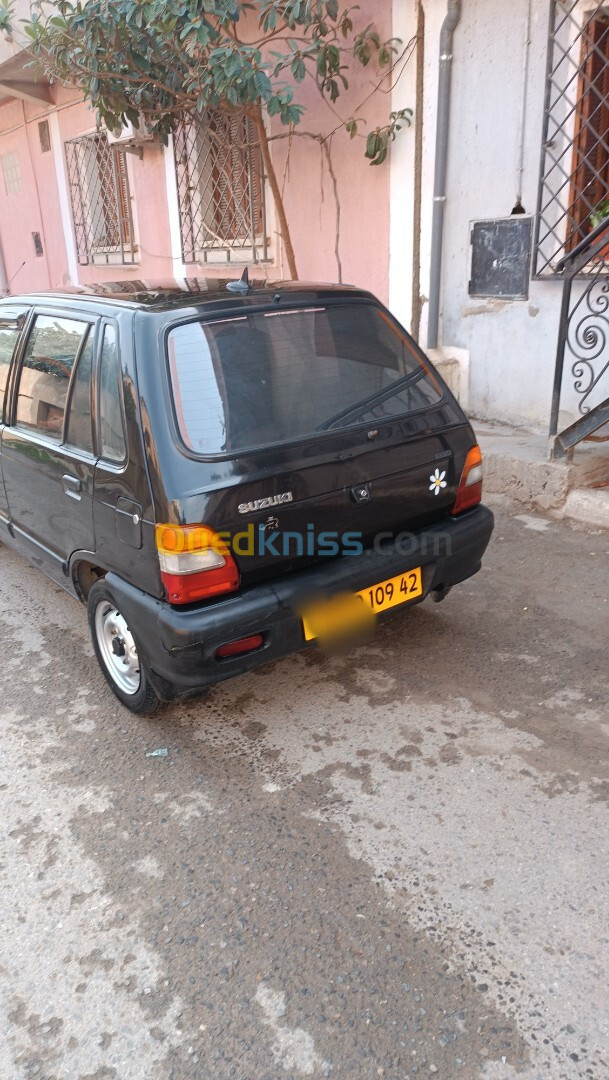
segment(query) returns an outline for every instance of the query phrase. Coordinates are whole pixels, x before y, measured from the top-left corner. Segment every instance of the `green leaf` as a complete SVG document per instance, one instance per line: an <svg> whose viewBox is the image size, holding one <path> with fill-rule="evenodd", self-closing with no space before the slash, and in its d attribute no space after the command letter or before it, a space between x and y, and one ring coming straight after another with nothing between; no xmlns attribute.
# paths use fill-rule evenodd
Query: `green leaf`
<svg viewBox="0 0 609 1080"><path fill-rule="evenodd" d="M380 165L386 160L388 149L388 131L385 130L378 133L378 139L374 158L371 162L372 165Z"/></svg>
<svg viewBox="0 0 609 1080"><path fill-rule="evenodd" d="M237 50L235 50L226 62L225 69L226 76L230 79L242 72L243 66L241 56Z"/></svg>
<svg viewBox="0 0 609 1080"><path fill-rule="evenodd" d="M293 62L291 66L292 74L297 83L304 80L306 73L305 63L301 57L297 57Z"/></svg>
<svg viewBox="0 0 609 1080"><path fill-rule="evenodd" d="M254 82L256 90L259 96L265 101L269 99L272 93L272 85L266 73L262 69L257 69L254 74Z"/></svg>
<svg viewBox="0 0 609 1080"><path fill-rule="evenodd" d="M333 73L337 71L340 65L340 53L338 49L335 45L329 45L327 49L328 65L329 71Z"/></svg>
<svg viewBox="0 0 609 1080"><path fill-rule="evenodd" d="M288 125L292 124L296 126L299 122L303 111L303 107L298 105L290 105L282 107L281 112L281 120L283 124Z"/></svg>
<svg viewBox="0 0 609 1080"><path fill-rule="evenodd" d="M149 60L143 55L134 51L132 54L133 59L138 68L147 73L151 71L151 64Z"/></svg>
<svg viewBox="0 0 609 1080"><path fill-rule="evenodd" d="M379 136L378 132L371 132L368 136L366 146L365 156L372 159L375 157L379 146Z"/></svg>
<svg viewBox="0 0 609 1080"><path fill-rule="evenodd" d="M369 46L362 44L359 48L356 54L362 66L367 66L370 60L371 56L371 52Z"/></svg>

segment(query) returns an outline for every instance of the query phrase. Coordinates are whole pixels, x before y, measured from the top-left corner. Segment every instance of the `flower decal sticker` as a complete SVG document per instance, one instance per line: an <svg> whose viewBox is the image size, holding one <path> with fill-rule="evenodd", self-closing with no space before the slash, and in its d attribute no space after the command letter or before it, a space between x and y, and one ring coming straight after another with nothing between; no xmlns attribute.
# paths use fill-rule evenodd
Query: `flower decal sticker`
<svg viewBox="0 0 609 1080"><path fill-rule="evenodd" d="M433 492L437 496L441 490L447 487L446 472L444 471L440 473L439 469L436 469L434 473L430 477L430 481L431 481L429 490Z"/></svg>

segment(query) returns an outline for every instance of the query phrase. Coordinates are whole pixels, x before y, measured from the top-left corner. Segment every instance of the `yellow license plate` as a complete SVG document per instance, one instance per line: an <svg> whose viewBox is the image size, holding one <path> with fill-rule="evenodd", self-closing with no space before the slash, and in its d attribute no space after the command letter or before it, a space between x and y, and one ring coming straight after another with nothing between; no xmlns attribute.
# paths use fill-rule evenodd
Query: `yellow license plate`
<svg viewBox="0 0 609 1080"><path fill-rule="evenodd" d="M356 610L347 601L363 603L368 614L374 615L412 600L423 594L422 572L420 567L408 571L350 595L348 598L342 597L315 605L303 618L303 628L306 641L310 641L327 633L337 633L343 625L346 629Z"/></svg>

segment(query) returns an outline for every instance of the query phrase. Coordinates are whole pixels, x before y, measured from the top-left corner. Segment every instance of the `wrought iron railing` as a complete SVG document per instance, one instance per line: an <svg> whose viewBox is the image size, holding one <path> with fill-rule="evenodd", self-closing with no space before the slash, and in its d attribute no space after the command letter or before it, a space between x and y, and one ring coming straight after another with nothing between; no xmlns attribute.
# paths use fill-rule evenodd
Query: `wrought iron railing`
<svg viewBox="0 0 609 1080"><path fill-rule="evenodd" d="M557 271L562 274L564 281L550 424L550 457L554 460L570 456L578 442L589 439L609 439L607 428L609 424L609 218L604 220L567 255L557 264ZM578 419L559 432L561 405L567 390L569 380L571 384L571 400L577 400Z"/></svg>

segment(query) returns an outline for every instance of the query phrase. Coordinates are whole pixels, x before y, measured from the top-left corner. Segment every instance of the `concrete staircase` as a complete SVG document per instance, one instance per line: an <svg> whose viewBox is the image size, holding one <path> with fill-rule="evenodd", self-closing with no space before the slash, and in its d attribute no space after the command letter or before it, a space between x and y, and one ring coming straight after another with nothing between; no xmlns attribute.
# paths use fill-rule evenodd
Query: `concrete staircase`
<svg viewBox="0 0 609 1080"><path fill-rule="evenodd" d="M547 461L548 441L544 433L515 428L502 424L472 419L485 459L485 492L506 495L515 502L544 511L552 511L597 527L609 528L609 442L583 443L576 448L572 462L551 462Z"/></svg>

